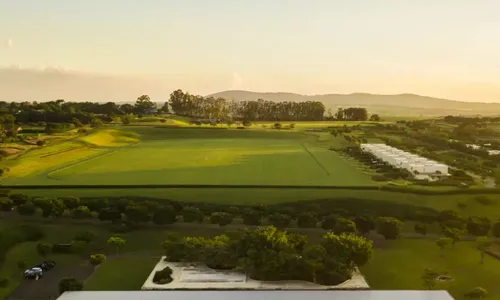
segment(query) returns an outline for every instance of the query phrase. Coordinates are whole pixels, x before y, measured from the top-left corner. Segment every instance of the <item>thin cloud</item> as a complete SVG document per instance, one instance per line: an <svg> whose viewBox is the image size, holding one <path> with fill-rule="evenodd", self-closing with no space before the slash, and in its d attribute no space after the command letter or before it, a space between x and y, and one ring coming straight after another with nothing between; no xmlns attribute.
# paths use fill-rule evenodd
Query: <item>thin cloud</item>
<svg viewBox="0 0 500 300"><path fill-rule="evenodd" d="M12 48L14 44L13 45L13 41L12 38L8 38L10 39L7 39L7 46L8 48Z"/></svg>

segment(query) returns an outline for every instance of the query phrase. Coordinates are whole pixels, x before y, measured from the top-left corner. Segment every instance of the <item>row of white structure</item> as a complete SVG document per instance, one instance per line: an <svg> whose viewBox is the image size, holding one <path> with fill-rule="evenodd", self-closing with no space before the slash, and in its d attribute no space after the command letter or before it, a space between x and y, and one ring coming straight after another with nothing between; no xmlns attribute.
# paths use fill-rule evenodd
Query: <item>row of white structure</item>
<svg viewBox="0 0 500 300"><path fill-rule="evenodd" d="M360 146L362 151L365 152L370 153L379 159L397 168L405 169L414 174L441 175L448 175L448 166L408 152L383 144L361 144Z"/></svg>

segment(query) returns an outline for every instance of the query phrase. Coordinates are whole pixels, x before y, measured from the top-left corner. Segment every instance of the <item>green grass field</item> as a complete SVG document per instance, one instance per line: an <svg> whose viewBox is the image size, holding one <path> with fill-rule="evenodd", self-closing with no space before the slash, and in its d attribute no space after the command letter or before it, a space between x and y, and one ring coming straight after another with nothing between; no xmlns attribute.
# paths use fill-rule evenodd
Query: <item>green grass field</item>
<svg viewBox="0 0 500 300"><path fill-rule="evenodd" d="M437 271L447 272L454 280L450 282L439 283L435 289L446 289L457 299L467 299L463 295L478 286L485 288L490 294L487 299L500 299L500 287L497 282L500 277L500 261L489 256L485 256L485 264L480 264L480 255L473 242L459 242L454 249L445 249L444 257L440 256L439 249L436 245L434 240L420 240L402 239L404 240L391 241L381 249L377 249L371 262L361 269L371 287L375 289L425 289L421 276L426 268L431 268Z"/></svg>
<svg viewBox="0 0 500 300"><path fill-rule="evenodd" d="M32 151L15 161L10 162L10 173L1 183L14 185L33 184L121 184L125 185L142 184L248 184L271 185L364 185L373 184L369 176L332 151L328 150L329 141L300 131L200 129L191 128L179 129L150 127L129 126L116 130L102 130L67 144L63 144Z"/></svg>
<svg viewBox="0 0 500 300"><path fill-rule="evenodd" d="M84 289L91 291L99 291L112 290L117 291L136 290L140 290L145 281L158 261L159 257L146 258L140 257L126 257L122 258L116 258L108 260L96 269L94 273L85 283Z"/></svg>

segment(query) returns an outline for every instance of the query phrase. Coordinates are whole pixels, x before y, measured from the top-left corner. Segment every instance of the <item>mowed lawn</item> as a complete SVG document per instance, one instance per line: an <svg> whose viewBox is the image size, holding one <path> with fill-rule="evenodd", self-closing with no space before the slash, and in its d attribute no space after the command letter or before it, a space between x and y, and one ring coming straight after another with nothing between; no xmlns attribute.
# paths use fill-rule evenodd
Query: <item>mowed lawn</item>
<svg viewBox="0 0 500 300"><path fill-rule="evenodd" d="M159 261L159 257L124 257L122 258L115 258L109 259L103 264L96 268L95 272L85 281L84 289L89 291L118 290L140 290L142 286L158 261Z"/></svg>
<svg viewBox="0 0 500 300"><path fill-rule="evenodd" d="M444 272L454 279L449 282L437 284L436 289L447 289L455 299L467 299L462 295L478 286L486 289L490 294L487 299L500 300L500 286L497 282L500 278L500 261L487 255L484 264L480 264L480 255L473 242L458 242L454 249L445 249L444 256L440 255L439 248L435 245L435 240L407 239L390 241L381 249L377 249L370 263L361 269L369 284L374 289L384 290L391 289L426 289L421 278L426 268L431 268L437 271Z"/></svg>
<svg viewBox="0 0 500 300"><path fill-rule="evenodd" d="M365 174L334 152L329 150L324 141L318 142L318 137L306 135L301 132L267 130L175 129L148 127L125 127L124 131L136 133L138 143L121 144L117 147L107 147L105 152L77 161L73 160L68 164L64 159L59 166L33 176L9 178L3 184L121 184L125 185L142 184L216 184L285 185L366 185L373 184L369 175ZM99 135L94 135L95 140L103 140ZM86 138L86 142L91 143L93 138ZM100 144L95 142L97 152Z"/></svg>

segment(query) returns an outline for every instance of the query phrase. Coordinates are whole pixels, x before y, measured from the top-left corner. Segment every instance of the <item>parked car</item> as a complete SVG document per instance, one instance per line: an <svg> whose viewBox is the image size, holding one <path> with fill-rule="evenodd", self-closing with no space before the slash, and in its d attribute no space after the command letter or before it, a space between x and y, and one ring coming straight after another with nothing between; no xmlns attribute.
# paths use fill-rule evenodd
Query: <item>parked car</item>
<svg viewBox="0 0 500 300"><path fill-rule="evenodd" d="M55 261L45 261L32 267L24 271L24 278L27 279L39 279L43 277L44 273L45 272L49 271L54 268L56 264Z"/></svg>
<svg viewBox="0 0 500 300"><path fill-rule="evenodd" d="M43 272L42 268L38 267L33 267L29 269L27 269L24 273L24 278L27 279L34 279L38 280L38 279L43 277Z"/></svg>

